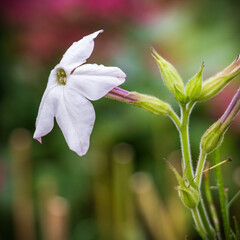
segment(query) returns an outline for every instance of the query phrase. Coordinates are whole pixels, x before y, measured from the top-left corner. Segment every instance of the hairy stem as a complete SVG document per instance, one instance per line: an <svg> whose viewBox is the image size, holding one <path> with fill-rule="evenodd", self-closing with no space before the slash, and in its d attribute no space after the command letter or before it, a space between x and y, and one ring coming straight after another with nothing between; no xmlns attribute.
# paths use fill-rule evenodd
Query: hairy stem
<svg viewBox="0 0 240 240"><path fill-rule="evenodd" d="M196 179L195 180L196 185L200 188L201 184L202 174L203 176L203 171L206 160L207 154L201 150L200 149L200 154L197 167L195 175Z"/></svg>
<svg viewBox="0 0 240 240"><path fill-rule="evenodd" d="M201 234L202 236L206 236L207 232L206 234L205 226L204 228L199 212L196 208L191 210L194 221L197 229Z"/></svg>
<svg viewBox="0 0 240 240"><path fill-rule="evenodd" d="M186 174L188 181L191 181L193 178L193 172L191 156L189 141L188 126L189 128L189 110L187 110L186 106L182 106L181 109L181 124L180 133L181 145L183 160L183 168Z"/></svg>
<svg viewBox="0 0 240 240"><path fill-rule="evenodd" d="M186 107L187 106L181 106L181 117L182 123L181 121L180 135L182 151L183 161L183 168L186 175L187 180L190 182L192 181L194 177L193 178L194 173L193 172L191 154L189 140L189 132L188 134L189 126L189 116L194 105L194 103L188 103L190 104ZM197 225L198 230L201 231L204 236L207 236L208 239L215 239L214 235L214 230L212 227L206 212L205 209L201 196L200 197L200 202L197 209L191 211L195 222L196 224L201 223L201 227ZM197 222L196 219L200 219ZM203 164L204 166L204 161Z"/></svg>
<svg viewBox="0 0 240 240"><path fill-rule="evenodd" d="M179 131L180 131L181 125L181 123L178 116L176 114L172 109L170 109L169 114L169 116L175 125L178 130Z"/></svg>
<svg viewBox="0 0 240 240"><path fill-rule="evenodd" d="M203 224L205 227L207 232L207 236L209 240L214 240L215 238L215 231L211 224L206 211L205 208L202 197L201 198L201 193L200 196L200 201L198 207L199 213L203 222Z"/></svg>

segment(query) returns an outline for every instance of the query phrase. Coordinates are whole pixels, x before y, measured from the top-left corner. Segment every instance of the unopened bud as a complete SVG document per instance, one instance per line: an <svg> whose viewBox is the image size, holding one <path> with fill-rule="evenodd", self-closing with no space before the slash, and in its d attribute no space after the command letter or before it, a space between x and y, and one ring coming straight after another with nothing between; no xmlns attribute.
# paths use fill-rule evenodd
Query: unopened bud
<svg viewBox="0 0 240 240"><path fill-rule="evenodd" d="M129 103L135 102L140 100L135 94L126 90L122 89L118 87L116 87L112 89L106 96L108 98L109 98L119 101Z"/></svg>
<svg viewBox="0 0 240 240"><path fill-rule="evenodd" d="M179 103L184 104L188 102L188 100L185 95L184 92L183 93L177 84L175 86L174 84L175 94L175 98Z"/></svg>
<svg viewBox="0 0 240 240"><path fill-rule="evenodd" d="M240 110L240 87L234 96L228 107L222 116L220 120L221 123L223 128L227 128L232 121L238 113Z"/></svg>
<svg viewBox="0 0 240 240"><path fill-rule="evenodd" d="M119 101L125 102L132 105L136 106L157 115L168 115L168 114L170 110L170 105L167 103L155 97L148 95L142 94L135 92L130 92L120 88L116 87L107 94L106 97Z"/></svg>
<svg viewBox="0 0 240 240"><path fill-rule="evenodd" d="M237 92L234 96L232 100L227 109L219 120L212 125L204 134L201 140L201 150L208 154L214 150L218 147L219 147L224 137L224 135L229 126L233 120L240 110L240 90L239 88Z"/></svg>
<svg viewBox="0 0 240 240"><path fill-rule="evenodd" d="M185 186L183 187L179 186L178 189L179 196L181 200L184 205L185 206L191 209L193 209L197 207L200 199L199 194L199 193L198 189L192 186Z"/></svg>
<svg viewBox="0 0 240 240"><path fill-rule="evenodd" d="M220 121L219 120L213 124L204 134L201 140L200 146L201 144L201 149L204 153L208 154L214 150L218 147L219 147L222 142L224 135L225 131L222 130Z"/></svg>
<svg viewBox="0 0 240 240"><path fill-rule="evenodd" d="M204 64L203 63L199 71L193 78L189 80L185 88L186 96L189 101L192 101L196 100L199 96L201 92L202 88L202 73L204 66Z"/></svg>
<svg viewBox="0 0 240 240"><path fill-rule="evenodd" d="M132 102L131 104L138 107L142 108L154 114L161 115L168 115L168 114L170 110L170 105L167 103L155 97L149 95L141 94L136 92L132 92L139 98L139 101Z"/></svg>
<svg viewBox="0 0 240 240"><path fill-rule="evenodd" d="M182 100L182 96L184 96L184 84L180 76L177 71L171 63L170 63L160 56L158 54L153 48L152 51L152 55L155 59L158 64L162 77L163 80L166 86L173 95L175 96L176 100L178 100L180 103ZM181 94L178 93L180 92Z"/></svg>
<svg viewBox="0 0 240 240"><path fill-rule="evenodd" d="M200 199L199 192L198 188L197 187L194 182L195 181L190 182L190 184L186 181L183 178L171 164L169 162L169 165L171 169L175 175L177 179L179 185L177 188L179 196L181 200L184 205L185 206L191 209L193 209L197 207Z"/></svg>
<svg viewBox="0 0 240 240"><path fill-rule="evenodd" d="M240 73L240 57L239 54L233 63L232 63L222 71L217 74L214 76L204 81L203 84L201 93L198 98L199 101L206 100L214 96L220 92L221 90L225 88L230 81Z"/></svg>

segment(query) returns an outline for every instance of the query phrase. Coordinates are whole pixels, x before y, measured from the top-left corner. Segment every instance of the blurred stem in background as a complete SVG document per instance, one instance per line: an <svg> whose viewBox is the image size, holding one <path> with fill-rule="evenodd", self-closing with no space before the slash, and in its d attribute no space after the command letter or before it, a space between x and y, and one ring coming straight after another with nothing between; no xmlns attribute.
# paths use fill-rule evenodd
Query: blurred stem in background
<svg viewBox="0 0 240 240"><path fill-rule="evenodd" d="M216 168L216 173L218 189L220 202L221 211L223 224L225 238L223 239L229 240L230 238L230 229L229 218L229 214L227 204L228 199L227 198L227 193L224 188L222 175L221 166ZM220 162L220 155L219 148L214 151L214 162L215 164L219 164Z"/></svg>
<svg viewBox="0 0 240 240"><path fill-rule="evenodd" d="M173 231L173 225L169 216L156 188L150 175L142 172L138 172L133 175L131 181L132 189L136 197L137 205L144 220L153 238L156 240L166 239L171 240L176 240L178 239L176 235L175 231Z"/></svg>
<svg viewBox="0 0 240 240"><path fill-rule="evenodd" d="M136 239L134 240L141 239L141 236L138 236L137 226L134 206L133 199L133 195L130 188L129 181L130 177L133 173L133 166L134 152L131 146L127 144L123 143L122 144L116 145L113 151L113 168L112 175L113 193L112 191L113 197L113 235L115 240L119 240L126 239L124 240Z"/></svg>
<svg viewBox="0 0 240 240"><path fill-rule="evenodd" d="M37 188L38 194L38 207L39 211L40 223L41 232L43 239L49 240L58 239L62 240L66 239L67 233L67 229L69 225L69 220L68 218L69 212L67 204L65 200L59 197L57 197L58 193L58 188L56 179L52 175L44 174L40 176ZM56 205L54 207L53 204L55 201ZM52 221L56 221L53 225Z"/></svg>
<svg viewBox="0 0 240 240"><path fill-rule="evenodd" d="M45 220L46 224L46 232L45 230L47 240L68 240L69 238L68 230L69 224L69 208L68 203L64 198L57 196L52 196L48 201L46 207L46 216Z"/></svg>
<svg viewBox="0 0 240 240"><path fill-rule="evenodd" d="M111 239L111 233L110 231L112 222L111 215L111 204L112 206L111 197L111 190L110 185L111 183L108 168L109 170L109 162L107 157L104 153L94 151L89 160L91 161L91 165L93 180L93 194L96 220L97 224L98 234L98 239L100 240Z"/></svg>
<svg viewBox="0 0 240 240"><path fill-rule="evenodd" d="M13 195L13 211L15 230L15 238L19 240L34 240L36 236L35 235L35 231L33 210L32 187L31 185L32 181L32 175L31 152L31 148L32 138L30 134L27 130L23 129L16 129L11 133L10 138L10 144L12 160L11 162L12 166Z"/></svg>

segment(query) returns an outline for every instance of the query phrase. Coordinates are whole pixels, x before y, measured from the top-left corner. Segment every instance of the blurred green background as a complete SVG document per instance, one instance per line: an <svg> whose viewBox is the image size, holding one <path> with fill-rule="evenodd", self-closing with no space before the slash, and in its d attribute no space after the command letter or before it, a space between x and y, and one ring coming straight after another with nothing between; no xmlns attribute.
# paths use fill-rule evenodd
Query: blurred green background
<svg viewBox="0 0 240 240"><path fill-rule="evenodd" d="M198 239L190 214L183 208L174 187L178 184L163 158L169 159L180 171L180 147L178 134L172 122L167 118L155 116L131 106L104 98L93 103L96 113L96 122L93 130L89 152L82 159L69 149L57 124L51 133L44 137L42 145L32 139L39 104L46 85L50 70L60 61L62 55L73 42L99 29L105 30L95 41L95 49L88 62L120 67L127 75L127 81L121 86L125 89L153 95L172 104L173 108L178 110L173 98L163 84L156 64L150 53L150 47L154 47L159 53L175 65L185 82L197 72L202 62L205 61L204 78L211 76L231 63L240 52L240 2L235 0L204 1L112 0L63 0L23 1L11 0L1 3L0 18L0 74L0 111L1 115L0 126L0 239L7 240L15 239L26 240L40 239L55 240L108 240L113 239L120 240L183 239L187 234L192 239ZM197 160L201 135L224 111L239 85L239 76L219 95L209 101L198 104L192 114L190 129L191 144L193 159ZM233 161L223 167L225 185L231 198L240 187L240 130L238 117L229 129L221 148L221 158L232 157ZM232 205L231 212L240 220L239 200ZM210 173L212 186L216 185L214 171ZM213 191L217 208L218 204L217 194Z"/></svg>

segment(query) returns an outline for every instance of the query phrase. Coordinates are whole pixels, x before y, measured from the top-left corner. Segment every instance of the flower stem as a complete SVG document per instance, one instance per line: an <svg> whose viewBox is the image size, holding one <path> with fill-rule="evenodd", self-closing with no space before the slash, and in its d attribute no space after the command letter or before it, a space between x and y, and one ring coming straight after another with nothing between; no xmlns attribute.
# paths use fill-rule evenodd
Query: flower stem
<svg viewBox="0 0 240 240"><path fill-rule="evenodd" d="M206 231L203 225L199 212L197 208L191 210L194 221L196 225L197 230L201 233L202 236L206 236Z"/></svg>
<svg viewBox="0 0 240 240"><path fill-rule="evenodd" d="M201 181L203 173L202 174L206 160L207 154L201 150L200 149L200 154L197 167L195 175L196 179L195 181L196 185L200 188L201 184Z"/></svg>
<svg viewBox="0 0 240 240"><path fill-rule="evenodd" d="M221 211L222 215L223 225L225 235L225 239L228 240L230 239L230 228L229 223L228 210L227 203L226 194L224 190L222 175L221 167L217 167L219 168L216 168L216 174L218 187L220 202ZM220 162L220 157L219 148L214 151L214 158L215 164L221 163Z"/></svg>
<svg viewBox="0 0 240 240"><path fill-rule="evenodd" d="M205 208L202 197L201 198L201 193L200 195L200 201L198 207L199 213L201 217L203 224L205 227L207 232L207 236L209 240L214 240L215 238L215 233L214 229L211 224L206 211Z"/></svg>
<svg viewBox="0 0 240 240"><path fill-rule="evenodd" d="M193 173L191 155L189 143L189 136L188 132L189 120L189 110L185 107L187 106L182 106L181 109L181 124L180 133L181 145L183 160L183 168L185 172L187 180L190 181L193 179Z"/></svg>
<svg viewBox="0 0 240 240"><path fill-rule="evenodd" d="M180 135L182 151L183 161L183 168L186 175L187 180L190 182L192 181L194 177L193 178L194 173L193 172L191 156L189 140L188 128L189 126L189 116L194 104L195 103L188 103L190 104L186 107L187 106L181 106L181 120ZM202 234L203 235L208 237L208 239L215 239L214 236L214 231L208 218L201 196L200 195L200 200L198 208L194 210L192 210L192 214L196 225L197 225L197 228ZM204 166L204 163L205 159L204 159L203 164Z"/></svg>
<svg viewBox="0 0 240 240"><path fill-rule="evenodd" d="M176 127L178 130L179 131L180 131L181 125L181 123L178 116L176 114L172 109L170 109L169 114L169 116L174 123Z"/></svg>
<svg viewBox="0 0 240 240"><path fill-rule="evenodd" d="M204 173L204 186L206 198L207 199L210 211L213 223L217 233L217 236L219 240L221 239L220 232L220 226L219 222L218 217L215 206L213 202L213 200L210 188L209 173L208 171ZM209 162L207 164L209 167Z"/></svg>

